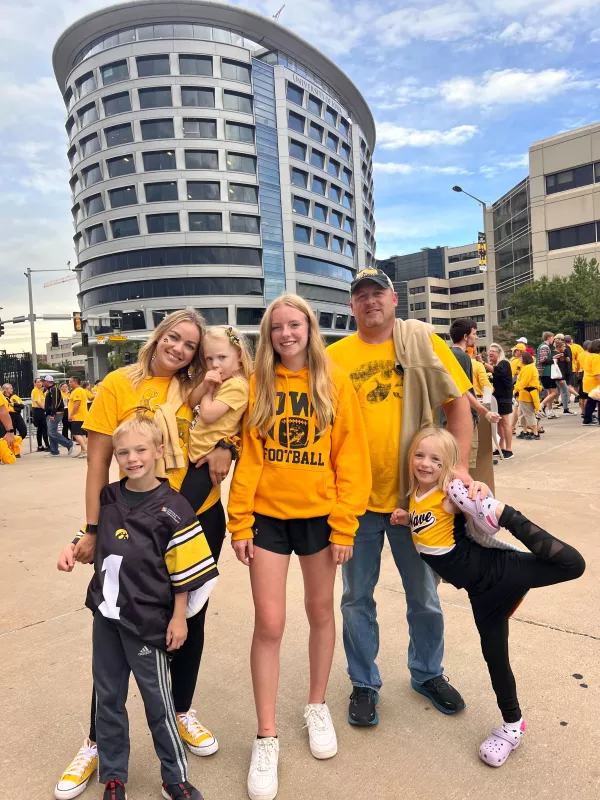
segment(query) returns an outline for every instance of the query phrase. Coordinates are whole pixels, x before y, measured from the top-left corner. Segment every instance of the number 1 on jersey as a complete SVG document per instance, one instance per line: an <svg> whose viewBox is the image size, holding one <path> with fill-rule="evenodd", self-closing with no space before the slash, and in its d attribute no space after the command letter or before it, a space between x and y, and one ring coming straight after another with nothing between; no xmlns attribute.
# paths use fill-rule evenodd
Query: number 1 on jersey
<svg viewBox="0 0 600 800"><path fill-rule="evenodd" d="M123 557L119 555L111 554L104 559L101 569L105 574L102 591L104 600L98 607L103 616L112 619L120 619L120 609L117 605L119 590L119 573Z"/></svg>

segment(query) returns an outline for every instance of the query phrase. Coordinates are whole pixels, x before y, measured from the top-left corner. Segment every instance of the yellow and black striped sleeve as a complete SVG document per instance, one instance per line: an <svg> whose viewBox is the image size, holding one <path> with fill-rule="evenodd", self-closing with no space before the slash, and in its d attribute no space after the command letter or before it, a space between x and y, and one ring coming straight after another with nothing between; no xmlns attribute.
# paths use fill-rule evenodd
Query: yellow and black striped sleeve
<svg viewBox="0 0 600 800"><path fill-rule="evenodd" d="M169 541L165 555L165 561L171 581L172 588L175 593L192 591L200 587L210 580L218 575L217 567L201 526L197 518L193 517L181 528L174 533Z"/></svg>

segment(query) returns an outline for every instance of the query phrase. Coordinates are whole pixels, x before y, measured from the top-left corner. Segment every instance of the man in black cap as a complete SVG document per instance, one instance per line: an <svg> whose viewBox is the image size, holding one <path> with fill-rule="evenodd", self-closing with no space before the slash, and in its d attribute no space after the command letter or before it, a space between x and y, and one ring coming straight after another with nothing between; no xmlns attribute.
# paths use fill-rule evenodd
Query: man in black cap
<svg viewBox="0 0 600 800"><path fill-rule="evenodd" d="M59 388L55 383L53 376L48 374L43 379L43 383L46 390L45 401L45 412L47 419L48 432L50 451L46 457L59 457L59 452L58 445L65 447L70 456L75 444L58 432L58 425L63 416L64 408L63 398Z"/></svg>

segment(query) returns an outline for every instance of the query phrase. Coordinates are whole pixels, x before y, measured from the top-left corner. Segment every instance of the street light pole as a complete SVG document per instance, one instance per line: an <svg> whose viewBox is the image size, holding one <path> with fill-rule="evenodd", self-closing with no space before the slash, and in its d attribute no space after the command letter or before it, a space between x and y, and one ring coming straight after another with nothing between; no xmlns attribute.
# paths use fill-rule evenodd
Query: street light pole
<svg viewBox="0 0 600 800"><path fill-rule="evenodd" d="M36 317L34 313L31 274L34 272L47 272L70 271L70 269L31 270L33 269L27 267L27 271L24 274L27 279L28 285L29 307L29 314L28 318L30 323L32 360L33 375L34 381L37 377L38 370L37 361L37 355L35 329L35 325Z"/></svg>
<svg viewBox="0 0 600 800"><path fill-rule="evenodd" d="M483 253L486 258L485 236L486 224L486 216L487 206L486 202L464 190L461 186L456 185L451 188L458 193L463 193L474 200L481 205L483 214L483 226L482 230L483 238L478 237L478 244L484 248ZM487 263L484 269L481 265L481 253L480 255L480 271L487 271Z"/></svg>

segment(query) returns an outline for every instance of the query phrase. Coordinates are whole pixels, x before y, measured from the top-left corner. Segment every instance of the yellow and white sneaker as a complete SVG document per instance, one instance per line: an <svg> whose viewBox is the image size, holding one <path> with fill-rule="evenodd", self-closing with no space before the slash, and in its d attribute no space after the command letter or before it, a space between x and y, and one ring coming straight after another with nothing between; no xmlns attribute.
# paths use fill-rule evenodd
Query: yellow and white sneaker
<svg viewBox="0 0 600 800"><path fill-rule="evenodd" d="M218 742L212 733L199 723L196 717L196 712L193 708L186 713L177 713L177 724L179 733L182 739L190 751L194 754L200 756L208 756L214 754L218 749Z"/></svg>
<svg viewBox="0 0 600 800"><path fill-rule="evenodd" d="M76 756L62 776L55 788L54 796L58 800L72 800L72 798L78 797L86 788L90 778L98 766L98 754L97 745L91 743L89 739L85 739L83 746L79 750Z"/></svg>

